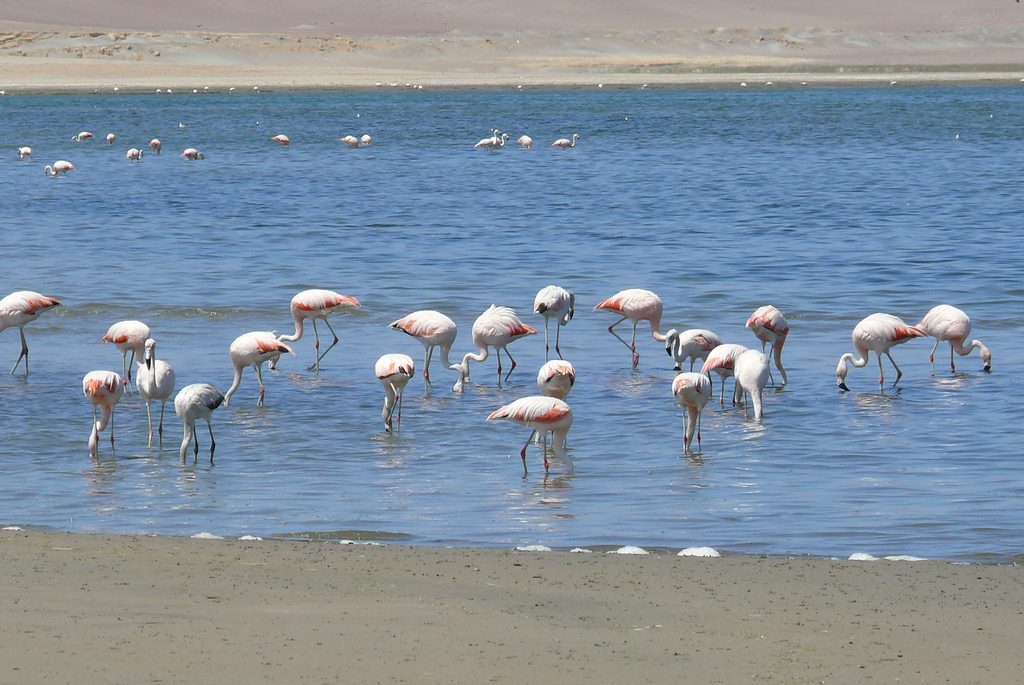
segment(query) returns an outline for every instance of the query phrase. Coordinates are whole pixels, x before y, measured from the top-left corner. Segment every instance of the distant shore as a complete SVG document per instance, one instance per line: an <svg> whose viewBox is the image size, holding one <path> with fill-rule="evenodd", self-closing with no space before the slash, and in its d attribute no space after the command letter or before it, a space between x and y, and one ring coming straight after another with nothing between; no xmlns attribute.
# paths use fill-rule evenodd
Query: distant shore
<svg viewBox="0 0 1024 685"><path fill-rule="evenodd" d="M9 682L463 682L679 682L908 682L1015 683L1024 665L1018 645L1024 622L1024 572L1016 566L959 565L942 562L858 562L748 556L701 558L468 549L98 535L3 530L0 534L0 558L6 579L0 590L7 610L0 619L0 679Z"/></svg>

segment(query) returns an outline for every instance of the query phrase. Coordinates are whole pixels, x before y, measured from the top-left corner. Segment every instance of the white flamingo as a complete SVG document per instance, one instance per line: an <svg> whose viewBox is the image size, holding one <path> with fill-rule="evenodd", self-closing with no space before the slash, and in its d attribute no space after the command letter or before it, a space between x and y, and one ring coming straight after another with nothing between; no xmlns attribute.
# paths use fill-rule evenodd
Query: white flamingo
<svg viewBox="0 0 1024 685"><path fill-rule="evenodd" d="M385 396L382 414L386 431L390 432L394 429L392 419L397 407L397 417L395 421L400 428L402 409L402 400L404 393L404 388L415 373L413 359L407 355L391 353L380 356L375 365L375 374L385 389Z"/></svg>
<svg viewBox="0 0 1024 685"><path fill-rule="evenodd" d="M162 448L163 422L165 407L175 387L175 374L173 369L166 361L156 359L156 341L150 338L145 341L143 355L139 363L137 382L138 391L145 403L147 414L149 433L148 447L152 447L154 434L153 427L151 404L154 400L160 402L160 412L158 430L159 444Z"/></svg>
<svg viewBox="0 0 1024 685"><path fill-rule="evenodd" d="M213 412L225 402L225 397L214 385L198 383L186 386L180 390L175 398L174 404L176 414L182 419L184 426L184 433L179 452L180 458L184 462L188 446L193 440L195 444L194 453L194 461L198 459L199 446L195 425L198 420L205 420L208 426L211 441L210 452L210 461L212 465L216 445L213 434L211 420Z"/></svg>
<svg viewBox="0 0 1024 685"><path fill-rule="evenodd" d="M92 426L89 441L89 450L90 456L96 456L98 452L99 433L106 429L108 422L110 427L110 441L112 449L115 441L113 422L113 410L123 395L123 386L121 377L113 371L91 371L83 377L83 392L92 404L93 414ZM97 407L101 407L101 418L97 421L96 412Z"/></svg>
<svg viewBox="0 0 1024 685"><path fill-rule="evenodd" d="M551 145L551 147L564 148L572 148L576 147L577 142L580 137L580 133L573 133L571 139L567 138L561 138L554 141Z"/></svg>
<svg viewBox="0 0 1024 685"><path fill-rule="evenodd" d="M442 364L449 369L453 366L449 359L449 354L457 335L457 328L455 323L452 319L440 312L433 310L419 310L389 324L389 328L401 331L419 340L425 346L425 353L423 369L425 384L430 385L429 365L435 348L440 348L441 360Z"/></svg>
<svg viewBox="0 0 1024 685"><path fill-rule="evenodd" d="M734 364L734 374L738 393L742 396L750 395L755 420L761 419L763 415L763 391L769 380L769 362L767 356L756 350L747 350L736 357ZM744 414L748 415L746 402L744 404Z"/></svg>
<svg viewBox="0 0 1024 685"><path fill-rule="evenodd" d="M971 320L965 312L951 305L941 304L932 308L915 327L936 339L929 357L934 374L934 353L941 341L948 341L950 345L950 369L955 373L956 369L953 355L954 351L961 356L967 356L975 349L979 349L984 371L991 372L991 351L979 340L975 339L965 346L965 342L970 335L972 329Z"/></svg>
<svg viewBox="0 0 1024 685"><path fill-rule="evenodd" d="M700 416L703 409L712 396L712 384L708 376L702 373L684 372L675 376L672 383L672 392L677 402L686 412L687 422L684 428L684 451L689 454L695 435L698 443L698 453L701 449Z"/></svg>
<svg viewBox="0 0 1024 685"><path fill-rule="evenodd" d="M560 328L566 325L574 316L575 300L575 294L559 286L549 285L539 291L536 295L533 308L534 312L543 316L545 320L545 359L548 360L549 346L549 321L553 318L557 320L555 349L558 356L562 358L559 346Z"/></svg>
<svg viewBox="0 0 1024 685"><path fill-rule="evenodd" d="M453 387L453 392L462 392L465 381L470 379L469 361L483 362L488 358L490 346L495 348L498 364L498 384L500 388L502 377L501 351L504 350L511 362L511 367L505 380L511 375L516 366L515 360L506 347L512 342L528 335L537 334L536 330L522 322L511 308L492 305L475 320L472 330L472 339L479 352L465 354L461 363L448 367L459 372L460 377Z"/></svg>
<svg viewBox="0 0 1024 685"><path fill-rule="evenodd" d="M875 313L861 320L854 328L851 337L858 356L847 352L841 356L836 371L837 386L844 391L850 390L844 381L848 372L847 362L858 368L866 366L870 352L874 351L878 357L879 371L879 390L884 386L884 371L882 367L882 354L889 358L897 372L897 376L893 386L897 384L902 376L902 372L891 355L890 349L894 346L904 343L914 338L925 336L925 332L913 326L909 326L901 319L895 316L883 313Z"/></svg>
<svg viewBox="0 0 1024 685"><path fill-rule="evenodd" d="M719 336L710 330L702 329L690 329L680 332L673 328L665 334L666 341L666 352L673 358L675 363L674 370L681 371L683 362L689 359L689 371L693 371L693 367L696 360L705 360L710 352L716 347L722 344Z"/></svg>

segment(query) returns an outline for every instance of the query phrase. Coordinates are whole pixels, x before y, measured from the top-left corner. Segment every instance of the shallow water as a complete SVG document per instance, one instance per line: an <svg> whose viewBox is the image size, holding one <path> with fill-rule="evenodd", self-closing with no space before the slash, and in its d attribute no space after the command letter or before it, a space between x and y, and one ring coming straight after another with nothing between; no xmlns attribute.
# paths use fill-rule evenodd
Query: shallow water
<svg viewBox="0 0 1024 685"><path fill-rule="evenodd" d="M1024 90L964 86L953 88L380 91L306 94L8 96L0 100L2 294L26 288L61 297L67 306L27 326L32 375L6 375L18 352L17 330L0 332L0 522L71 530L169 534L356 535L426 544L679 547L701 543L732 552L846 555L858 551L970 560L1009 560L1024 553L1024 467L1020 459L1019 337L1024 323L1019 174L1024 165ZM217 460L179 463L180 424L170 412L163 451L146 448L145 412L137 395L126 398L115 412L116 453L104 439L98 460L86 454L91 410L81 393L81 375L94 368L120 370L120 354L96 341L118 319L145 319L182 385L194 382L231 383L227 344L246 330L290 330L289 298L308 286L357 295L365 310L331 320L343 339L312 375L313 340L307 335L267 380L267 406L255 408L257 385L250 370L231 406L216 412ZM519 368L502 390L496 387L494 357L473 369L473 382L462 396L448 392L456 376L433 362L434 393L425 397L421 378L409 384L400 434L384 434L373 362L383 352L407 352L422 366L422 346L385 325L416 308L440 308L458 323L457 355L469 350L471 323L491 302L515 307L528 324L543 327L530 310L535 292L552 282L577 292L577 317L563 330L562 351L577 369L570 448L575 474L556 463L547 479L534 449L526 479L517 455L527 429L483 422L490 410L535 390L535 374L545 355L541 335L512 344ZM672 362L648 333L640 336L641 367L632 373L627 350L604 330L615 318L589 311L598 300L628 286L652 289L664 298L666 327L707 327L729 342L757 344L743 324L753 308L770 301L785 312L792 329L784 357L791 383L767 398L763 423L744 418L742 409L709 405L703 419L703 455L683 456L681 411L671 396ZM897 391L877 392L877 363L849 372L850 394L837 392L833 371L858 319L879 310L912 323L941 301L966 309L994 357L992 374L982 374L979 357L958 358L958 374L949 374L945 344L933 376L924 339L894 349L905 375ZM472 150L493 127L534 136L536 149ZM165 152L130 165L123 152L160 136ZM42 165L68 158L79 168L65 179L45 178ZM583 135L576 150L551 150L545 143L578 130ZM372 133L373 146L350 151L336 137ZM176 155L192 145L208 154L200 163ZM13 150L31 144L34 161L21 163ZM83 128L98 135L89 143L68 140ZM286 149L268 141L281 131L293 140Z"/></svg>

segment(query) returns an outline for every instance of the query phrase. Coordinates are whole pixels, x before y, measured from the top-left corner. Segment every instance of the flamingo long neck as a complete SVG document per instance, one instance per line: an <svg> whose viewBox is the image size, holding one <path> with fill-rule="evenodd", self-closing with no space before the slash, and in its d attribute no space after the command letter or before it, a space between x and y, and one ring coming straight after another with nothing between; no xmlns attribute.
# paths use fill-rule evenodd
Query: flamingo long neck
<svg viewBox="0 0 1024 685"><path fill-rule="evenodd" d="M231 385L224 396L224 406L228 405L232 396L237 390L241 382L242 374L244 367L234 366L234 377Z"/></svg>
<svg viewBox="0 0 1024 685"><path fill-rule="evenodd" d="M184 461L187 450L192 438L194 428L194 424L190 426L190 422L186 420L184 423L184 435L180 446L179 453L180 460Z"/></svg>
<svg viewBox="0 0 1024 685"><path fill-rule="evenodd" d="M441 359L444 366L450 368L453 366L449 359L450 351L450 347L441 346L440 349Z"/></svg>
<svg viewBox="0 0 1024 685"><path fill-rule="evenodd" d="M869 355L866 351L861 352L864 356L858 359L851 353L847 353L842 356L839 363L848 362L854 366L859 368L867 365Z"/></svg>
<svg viewBox="0 0 1024 685"><path fill-rule="evenodd" d="M750 390L750 394L753 407L754 419L761 419L763 415L762 408L762 389L758 387L755 387Z"/></svg>
<svg viewBox="0 0 1024 685"><path fill-rule="evenodd" d="M783 383L787 383L787 376L781 360L783 347L786 341L786 336L782 336L777 338L773 344L772 353L775 365L782 376Z"/></svg>
<svg viewBox="0 0 1024 685"><path fill-rule="evenodd" d="M651 332L654 339L660 342L665 342L668 338L659 331L661 320L660 315L650 319Z"/></svg>
<svg viewBox="0 0 1024 685"><path fill-rule="evenodd" d="M989 351L985 345L979 340L975 339L968 345L965 347L962 340L952 343L953 349L959 356L967 356L975 349L979 349L983 356L988 355Z"/></svg>
<svg viewBox="0 0 1024 685"><path fill-rule="evenodd" d="M101 408L101 413L99 421L96 422L95 427L95 431L98 432L105 430L112 415L112 407L108 405L103 405Z"/></svg>
<svg viewBox="0 0 1024 685"><path fill-rule="evenodd" d="M461 363L450 365L449 369L456 371L461 375L453 387L453 392L462 392L464 383L469 377L469 361L472 360L479 362L485 361L489 355L489 346L483 346L478 353L466 353L463 358Z"/></svg>
<svg viewBox="0 0 1024 685"><path fill-rule="evenodd" d="M393 384L391 383L384 383L385 394L386 392L382 413L382 417L386 422L397 400L397 393Z"/></svg>
<svg viewBox="0 0 1024 685"><path fill-rule="evenodd" d="M277 341L298 341L304 335L304 319L301 317L294 317L295 329L294 333L289 335L282 335L277 337Z"/></svg>
<svg viewBox="0 0 1024 685"><path fill-rule="evenodd" d="M552 451L556 456L564 458L566 456L565 445L568 431L568 427L563 429L557 429L552 431Z"/></svg>
<svg viewBox="0 0 1024 685"><path fill-rule="evenodd" d="M695 435L699 416L699 410L694 407L686 407L687 417L687 424L685 433L684 448L685 450L689 451Z"/></svg>

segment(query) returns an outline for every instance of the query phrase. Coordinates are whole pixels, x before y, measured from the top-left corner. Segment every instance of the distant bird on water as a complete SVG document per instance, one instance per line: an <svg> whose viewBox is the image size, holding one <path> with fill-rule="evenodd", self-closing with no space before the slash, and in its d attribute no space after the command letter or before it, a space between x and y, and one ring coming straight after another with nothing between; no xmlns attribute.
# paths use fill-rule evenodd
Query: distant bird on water
<svg viewBox="0 0 1024 685"><path fill-rule="evenodd" d="M79 142L91 139L94 137L94 134L88 131L82 131L73 137L72 135L72 140Z"/></svg>
<svg viewBox="0 0 1024 685"><path fill-rule="evenodd" d="M44 175L47 175L55 177L61 174L66 175L69 171L77 169L71 162L64 160L57 160L51 165L46 165L44 168Z"/></svg>
<svg viewBox="0 0 1024 685"><path fill-rule="evenodd" d="M528 135L523 134L519 137L516 142L521 147L525 149L531 149L534 142L532 138Z"/></svg>
<svg viewBox="0 0 1024 685"><path fill-rule="evenodd" d="M346 136L339 138L339 142L342 142L349 147L358 147L360 143L359 139L352 135L346 135Z"/></svg>
<svg viewBox="0 0 1024 685"><path fill-rule="evenodd" d="M498 362L498 384L500 388L502 380L501 352L503 349L511 362L511 367L505 378L506 382L516 367L516 361L506 348L510 343L523 337L538 333L535 329L523 323L511 308L492 305L475 320L472 330L472 339L479 352L465 354L461 363L448 367L459 372L461 376L453 387L453 392L462 392L464 383L470 376L469 361L483 362L489 357L489 347L494 347Z"/></svg>
<svg viewBox="0 0 1024 685"><path fill-rule="evenodd" d="M278 143L282 145L290 145L290 139L285 134L279 134L272 137L271 140Z"/></svg>
<svg viewBox="0 0 1024 685"><path fill-rule="evenodd" d="M771 305L765 305L755 310L747 320L746 325L762 343L762 353L765 352L766 345L771 344L768 354L772 355L776 366L780 372L783 386L787 383L787 374L781 363L782 350L789 333L788 323L784 316L778 309ZM770 369L768 375L771 379Z"/></svg>
<svg viewBox="0 0 1024 685"><path fill-rule="evenodd" d="M154 138L149 141L148 146L159 156L162 146L162 144L160 140L156 138Z"/></svg>
<svg viewBox="0 0 1024 685"><path fill-rule="evenodd" d="M27 378L29 371L29 350L24 332L24 325L38 319L43 312L63 304L58 299L32 291L16 291L0 299L0 331L16 326L19 330L22 345L21 352L10 372L13 376L23 357L25 361L25 374Z"/></svg>
<svg viewBox="0 0 1024 685"><path fill-rule="evenodd" d="M889 358L897 372L897 376L893 386L897 384L902 376L902 372L891 355L890 349L894 346L904 343L914 338L926 336L925 332L916 327L907 325L901 318L883 313L875 313L861 320L854 328L851 336L858 357L850 353L843 354L839 361L836 372L837 385L842 390L849 391L845 381L848 370L847 362L856 367L864 367L868 361L869 352L874 351L878 359L880 375L879 384L880 391L884 384L884 371L882 367L882 354Z"/></svg>
<svg viewBox="0 0 1024 685"><path fill-rule="evenodd" d="M684 427L684 451L689 453L695 436L698 444L698 453L701 449L700 416L703 409L712 396L712 384L708 376L702 373L690 372L684 372L675 376L672 383L672 392L677 402L686 412L687 421Z"/></svg>
<svg viewBox="0 0 1024 685"><path fill-rule="evenodd" d="M113 371L91 371L83 377L83 392L92 404L93 412L93 419L91 432L89 440L89 456L96 456L98 452L99 433L106 429L109 421L110 429L110 441L112 449L115 441L113 423L113 410L123 395L123 386L121 377ZM101 418L97 421L96 414L97 407L101 407Z"/></svg>
<svg viewBox="0 0 1024 685"><path fill-rule="evenodd" d="M457 328L455 322L443 313L433 310L419 310L389 324L389 328L401 331L419 340L425 346L425 353L423 369L423 375L426 384L430 385L429 365L435 348L440 348L441 361L444 366L449 368L453 366L449 359L449 354L457 335Z"/></svg>
<svg viewBox="0 0 1024 685"><path fill-rule="evenodd" d="M298 293L291 299L290 310L295 326L294 333L278 336L279 341L290 342L298 341L304 335L304 321L312 319L315 341L316 361L307 368L319 373L321 360L340 340L327 318L339 312L361 308L360 302L354 297L323 289L308 289ZM323 320L333 336L333 342L320 354L320 342L317 326L317 320ZM271 364L272 369L276 367L276 357Z"/></svg>
<svg viewBox="0 0 1024 685"><path fill-rule="evenodd" d="M618 314L622 317L608 327L608 331L632 351L632 368L636 369L639 362L640 356L636 350L636 338L637 326L640 321L645 321L649 322L654 339L661 342L666 342L666 336L659 331L663 310L663 304L661 298L650 290L636 289L628 289L619 292L612 296L600 302L594 307L594 311L605 310ZM614 331L615 326L628 319L633 325L632 342L628 343Z"/></svg>
<svg viewBox="0 0 1024 685"><path fill-rule="evenodd" d="M122 369L126 392L131 392L132 370L136 358L142 360L146 341L150 338L150 328L144 323L134 320L127 320L113 324L99 341L99 343L113 343L122 354ZM127 359L131 352L131 360Z"/></svg>
<svg viewBox="0 0 1024 685"><path fill-rule="evenodd" d="M137 148L130 148L126 153L126 158L130 161L140 161L144 154L142 150Z"/></svg>
<svg viewBox="0 0 1024 685"><path fill-rule="evenodd" d="M558 356L562 358L559 346L560 328L564 326L574 317L575 295L571 292L559 286L550 285L541 289L536 295L533 308L534 312L543 316L545 320L545 359L548 360L549 346L549 321L553 318L557 320L555 349Z"/></svg>
<svg viewBox="0 0 1024 685"><path fill-rule="evenodd" d="M975 348L979 349L984 371L991 372L991 351L979 340L975 339L965 346L965 342L970 335L972 328L971 320L965 312L951 305L941 304L932 308L915 327L936 339L929 357L934 374L934 354L940 342L948 341L950 345L950 365L952 372L956 371L953 353L955 352L961 356L968 356Z"/></svg>
<svg viewBox="0 0 1024 685"><path fill-rule="evenodd" d="M187 148L181 153L181 157L191 160L201 160L205 158L205 154L195 148Z"/></svg>
<svg viewBox="0 0 1024 685"><path fill-rule="evenodd" d="M186 386L179 391L174 401L175 412L182 419L184 426L184 433L179 452L180 459L184 461L189 444L194 441L194 461L198 459L199 445L195 425L198 420L205 420L208 426L211 441L210 452L210 461L212 465L216 445L212 431L211 417L213 412L225 402L225 397L214 385L198 383Z"/></svg>
<svg viewBox="0 0 1024 685"><path fill-rule="evenodd" d="M243 334L235 339L229 347L229 353L234 371L234 375L232 383L225 395L224 404L229 404L231 398L240 386L244 369L249 366L253 367L260 385L259 395L257 406L264 406L265 388L262 378L262 365L270 359L286 352L295 355L291 348L278 340L273 332L265 331L256 331Z"/></svg>
<svg viewBox="0 0 1024 685"><path fill-rule="evenodd" d="M112 145L115 141L117 137L113 132L107 134L105 138L108 145Z"/></svg>
<svg viewBox="0 0 1024 685"><path fill-rule="evenodd" d="M24 159L29 158L32 154L32 148L27 146L23 146L18 149L19 158Z"/></svg>
<svg viewBox="0 0 1024 685"><path fill-rule="evenodd" d="M573 422L572 410L564 401L554 397L540 396L529 396L517 400L494 411L487 417L487 421L502 419L521 424L544 436L544 465L546 474L550 467L547 455L546 434L552 432L552 450L555 456L562 458L566 457L565 448L566 436ZM534 436L532 432L522 447L520 454L524 469L524 478L528 473L526 462L526 450ZM571 470L571 461L568 462Z"/></svg>
<svg viewBox="0 0 1024 685"><path fill-rule="evenodd" d="M407 355L391 353L381 356L377 361L374 368L375 374L385 389L385 396L382 413L386 431L391 432L393 428L393 417L397 408L397 417L395 421L400 427L402 398L404 393L404 388L415 373L413 359Z"/></svg>
<svg viewBox="0 0 1024 685"><path fill-rule="evenodd" d="M573 148L576 146L577 142L580 137L580 133L573 133L571 139L565 138L561 138L554 141L551 145L551 147L566 148Z"/></svg>

